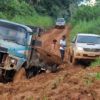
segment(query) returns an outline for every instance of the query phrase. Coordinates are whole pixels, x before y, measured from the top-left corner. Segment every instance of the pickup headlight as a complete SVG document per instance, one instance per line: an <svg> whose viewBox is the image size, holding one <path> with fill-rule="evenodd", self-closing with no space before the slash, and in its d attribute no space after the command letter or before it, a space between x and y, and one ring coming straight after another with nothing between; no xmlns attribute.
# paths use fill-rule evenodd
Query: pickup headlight
<svg viewBox="0 0 100 100"><path fill-rule="evenodd" d="M84 48L80 47L75 48L79 51L83 51L83 49Z"/></svg>

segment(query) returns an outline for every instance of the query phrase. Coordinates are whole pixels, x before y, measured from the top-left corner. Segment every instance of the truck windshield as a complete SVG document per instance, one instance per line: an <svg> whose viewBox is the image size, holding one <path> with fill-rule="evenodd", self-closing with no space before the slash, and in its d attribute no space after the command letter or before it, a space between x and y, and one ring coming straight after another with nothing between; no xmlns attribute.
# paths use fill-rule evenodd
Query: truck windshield
<svg viewBox="0 0 100 100"><path fill-rule="evenodd" d="M62 18L58 19L57 18L57 22L64 22L64 19Z"/></svg>
<svg viewBox="0 0 100 100"><path fill-rule="evenodd" d="M11 41L21 45L25 45L25 44L26 30L23 28L22 27L11 24L0 22L0 39L6 40L10 42Z"/></svg>
<svg viewBox="0 0 100 100"><path fill-rule="evenodd" d="M98 36L78 36L77 42L80 43L87 43L100 44L100 37Z"/></svg>

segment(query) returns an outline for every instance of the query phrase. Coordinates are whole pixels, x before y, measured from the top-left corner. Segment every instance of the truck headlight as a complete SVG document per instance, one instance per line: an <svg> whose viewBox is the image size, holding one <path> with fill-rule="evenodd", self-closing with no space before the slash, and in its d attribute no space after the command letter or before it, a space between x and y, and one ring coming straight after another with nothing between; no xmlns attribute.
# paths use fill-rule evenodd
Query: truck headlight
<svg viewBox="0 0 100 100"><path fill-rule="evenodd" d="M11 64L17 64L17 60L11 57L9 60Z"/></svg>
<svg viewBox="0 0 100 100"><path fill-rule="evenodd" d="M16 60L15 59L11 59L11 63L16 63Z"/></svg>
<svg viewBox="0 0 100 100"><path fill-rule="evenodd" d="M84 48L80 47L75 48L79 51L83 51L83 49Z"/></svg>

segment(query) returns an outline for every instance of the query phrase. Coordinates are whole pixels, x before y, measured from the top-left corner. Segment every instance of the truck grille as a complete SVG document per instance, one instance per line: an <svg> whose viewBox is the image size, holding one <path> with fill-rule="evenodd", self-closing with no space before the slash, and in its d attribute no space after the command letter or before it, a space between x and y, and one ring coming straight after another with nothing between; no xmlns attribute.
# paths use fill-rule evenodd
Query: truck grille
<svg viewBox="0 0 100 100"><path fill-rule="evenodd" d="M7 48L1 47L0 48L0 52L7 52L9 50Z"/></svg>
<svg viewBox="0 0 100 100"><path fill-rule="evenodd" d="M100 49L94 49L88 48L84 48L84 51L91 52L100 52Z"/></svg>

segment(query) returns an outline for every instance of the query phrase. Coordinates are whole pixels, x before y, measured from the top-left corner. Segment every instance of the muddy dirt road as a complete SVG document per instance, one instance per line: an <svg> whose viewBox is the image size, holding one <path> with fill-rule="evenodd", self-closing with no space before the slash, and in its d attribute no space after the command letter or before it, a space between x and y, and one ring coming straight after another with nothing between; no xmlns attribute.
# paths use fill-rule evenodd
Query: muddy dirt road
<svg viewBox="0 0 100 100"><path fill-rule="evenodd" d="M94 67L96 68L89 67L85 69L80 66L73 66L67 63L59 66L57 72L55 73L43 73L39 75L30 79L26 79L24 76L18 83L13 83L11 82L6 84L0 83L0 100L100 100L100 81L97 81L96 78L97 74L100 70L100 66ZM55 49L57 50L56 54L59 55L59 41L62 36L63 35L64 35L68 36L69 34L68 26L67 25L65 29L52 29L45 32L39 39L42 40L43 46L46 50L50 50L50 48L49 47L53 39L57 39L58 41L58 47ZM66 54L65 56L67 56ZM92 84L89 84L90 83Z"/></svg>
<svg viewBox="0 0 100 100"><path fill-rule="evenodd" d="M43 48L53 53L55 50L55 54L59 55L60 57L59 50L59 44L60 40L64 34L65 35L68 37L69 35L69 30L70 26L66 26L65 29L58 29L54 28L45 32L39 39L40 40L41 40L43 45L42 46ZM52 51L51 46L51 44L54 39L58 40L57 41L57 45L54 51Z"/></svg>

